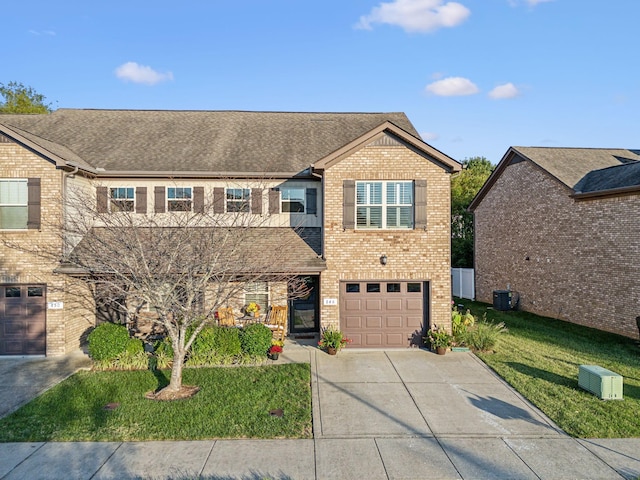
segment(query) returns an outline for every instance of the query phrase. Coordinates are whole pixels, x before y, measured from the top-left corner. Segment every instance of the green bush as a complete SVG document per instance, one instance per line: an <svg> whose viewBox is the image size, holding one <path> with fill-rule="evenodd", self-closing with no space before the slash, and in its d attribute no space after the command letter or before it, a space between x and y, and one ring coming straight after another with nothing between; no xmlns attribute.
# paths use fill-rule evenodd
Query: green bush
<svg viewBox="0 0 640 480"><path fill-rule="evenodd" d="M233 363L235 357L241 354L241 347L238 329L225 327L213 326L208 326L201 331L192 346L190 355L187 364L191 366L200 366L226 364Z"/></svg>
<svg viewBox="0 0 640 480"><path fill-rule="evenodd" d="M465 345L475 351L479 351L484 352L492 350L495 346L498 340L500 334L508 332L508 330L503 322L496 324L492 322L486 322L486 315L481 322L477 322L474 326L470 327L462 336Z"/></svg>
<svg viewBox="0 0 640 480"><path fill-rule="evenodd" d="M108 322L98 325L88 336L88 347L89 355L95 360L99 361L110 360L115 360L121 354L126 351L129 344L130 337L127 328L123 325Z"/></svg>
<svg viewBox="0 0 640 480"><path fill-rule="evenodd" d="M172 346L170 337L167 336L161 340L157 341L154 345L154 357L153 368L164 369L170 368L173 360L174 351Z"/></svg>
<svg viewBox="0 0 640 480"><path fill-rule="evenodd" d="M271 330L266 326L259 323L251 324L243 328L240 334L240 341L243 353L252 356L265 356L271 346L272 336Z"/></svg>

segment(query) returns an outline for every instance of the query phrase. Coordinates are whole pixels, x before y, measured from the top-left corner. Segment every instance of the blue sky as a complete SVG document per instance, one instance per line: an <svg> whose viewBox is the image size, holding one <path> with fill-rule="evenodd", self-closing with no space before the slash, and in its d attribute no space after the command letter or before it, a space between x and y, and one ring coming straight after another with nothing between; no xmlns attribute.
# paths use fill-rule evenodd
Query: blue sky
<svg viewBox="0 0 640 480"><path fill-rule="evenodd" d="M55 108L163 109L290 111L405 111L425 141L458 160L482 155L496 164L510 145L640 148L637 137L640 100L637 23L640 16L640 0L386 0L259 0L105 1L67 0L60 2L27 0L4 4L0 41L4 47L0 64L0 82L18 81L45 95Z"/></svg>

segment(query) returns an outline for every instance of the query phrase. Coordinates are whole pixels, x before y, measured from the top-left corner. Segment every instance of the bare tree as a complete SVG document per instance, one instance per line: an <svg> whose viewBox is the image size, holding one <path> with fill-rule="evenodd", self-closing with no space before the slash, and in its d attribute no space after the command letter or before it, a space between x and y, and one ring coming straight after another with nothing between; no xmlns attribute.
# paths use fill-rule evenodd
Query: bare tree
<svg viewBox="0 0 640 480"><path fill-rule="evenodd" d="M236 205L235 212L220 214L212 198L199 205L183 204L183 210L166 213L137 213L127 203L96 199L93 188L68 191L65 200L65 219L59 230L64 241L62 270L82 277L91 287L98 307L111 306L125 316L149 308L155 313L151 321L162 327L170 339L174 353L170 382L155 398L173 398L181 393L183 367L186 355L201 329L214 321L214 311L242 296L248 284L261 281L295 282L294 267L287 267L291 244L296 242L296 228L266 226L272 220L268 215L252 214L247 205Z"/></svg>

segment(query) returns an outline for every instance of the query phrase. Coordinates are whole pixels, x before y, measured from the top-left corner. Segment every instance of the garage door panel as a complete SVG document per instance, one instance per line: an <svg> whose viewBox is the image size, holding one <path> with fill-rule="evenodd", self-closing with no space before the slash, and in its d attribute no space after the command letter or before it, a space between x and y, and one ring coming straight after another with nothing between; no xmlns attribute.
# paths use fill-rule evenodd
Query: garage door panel
<svg viewBox="0 0 640 480"><path fill-rule="evenodd" d="M4 313L6 317L20 317L23 313L24 309L22 305L13 303L8 303L10 304L6 304L4 309Z"/></svg>
<svg viewBox="0 0 640 480"><path fill-rule="evenodd" d="M366 310L371 311L378 311L382 310L382 300L380 299L366 299L365 302L365 306Z"/></svg>
<svg viewBox="0 0 640 480"><path fill-rule="evenodd" d="M4 354L11 355L19 355L23 354L24 346L22 341L16 341L8 340L4 342L5 350Z"/></svg>
<svg viewBox="0 0 640 480"><path fill-rule="evenodd" d="M19 320L8 319L4 322L4 326L3 330L6 336L20 336L26 329L23 321Z"/></svg>
<svg viewBox="0 0 640 480"><path fill-rule="evenodd" d="M389 328L401 328L403 325L403 317L401 316L387 316L386 319L386 327Z"/></svg>
<svg viewBox="0 0 640 480"><path fill-rule="evenodd" d="M32 316L34 316L43 315L43 314L45 310L43 305L33 304L31 304L26 306L26 311L27 315Z"/></svg>
<svg viewBox="0 0 640 480"><path fill-rule="evenodd" d="M358 316L347 316L345 320L345 324L348 329L353 329L351 328L357 329L362 328L363 324L362 319L362 317Z"/></svg>
<svg viewBox="0 0 640 480"><path fill-rule="evenodd" d="M423 325L427 323L424 317L423 306L423 288L418 292L409 292L408 284L418 282L398 281L394 280L389 282L381 281L373 281L380 287L376 289L367 288L371 281L357 281L341 282L340 299L340 314L341 328L347 337L353 340L349 347L371 348L400 347L406 347L419 342L422 336Z"/></svg>

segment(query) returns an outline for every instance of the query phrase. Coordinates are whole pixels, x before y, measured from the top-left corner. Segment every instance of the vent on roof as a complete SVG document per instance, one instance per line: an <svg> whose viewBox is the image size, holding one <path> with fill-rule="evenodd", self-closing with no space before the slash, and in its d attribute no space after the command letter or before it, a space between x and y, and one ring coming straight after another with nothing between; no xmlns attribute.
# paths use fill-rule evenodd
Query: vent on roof
<svg viewBox="0 0 640 480"><path fill-rule="evenodd" d="M385 135L379 138L368 144L368 146L402 146L402 145L398 140L391 136L385 134Z"/></svg>
<svg viewBox="0 0 640 480"><path fill-rule="evenodd" d="M580 387L592 393L601 399L606 400L616 399L623 400L623 381L622 376L599 366L591 365L579 365L579 378L578 382Z"/></svg>

